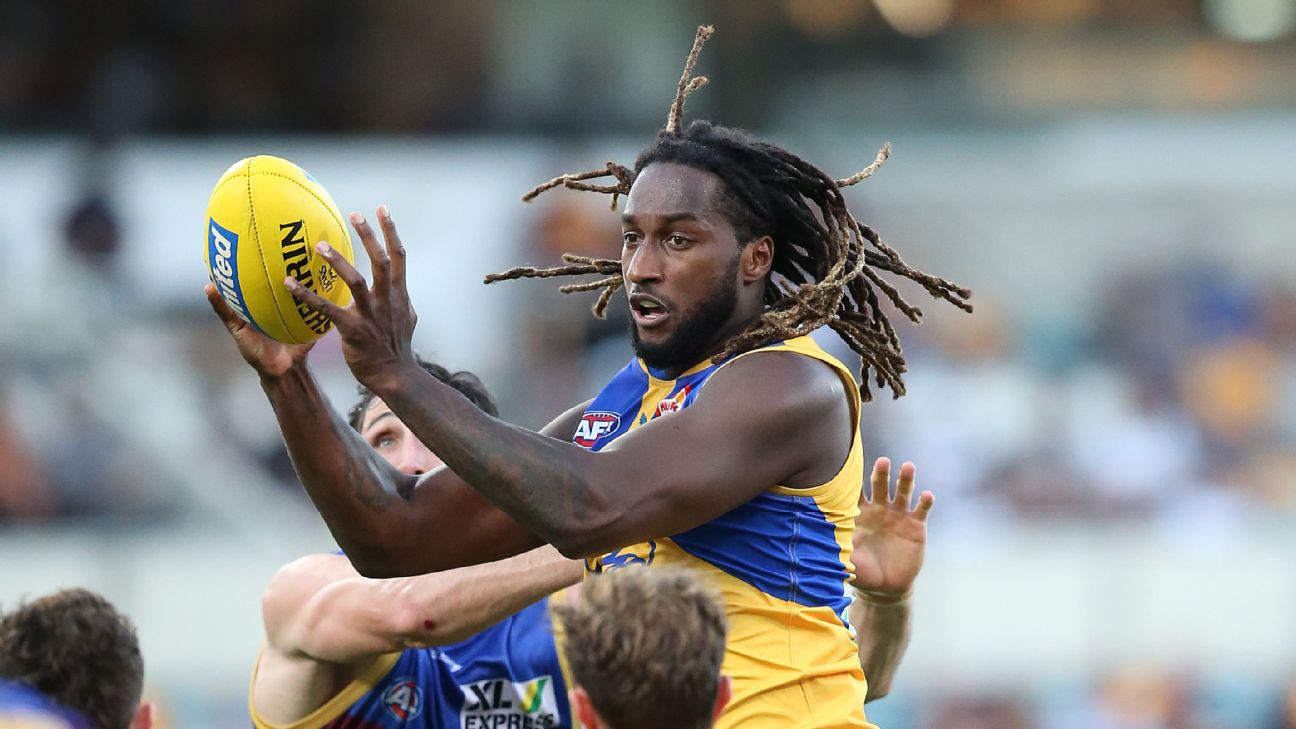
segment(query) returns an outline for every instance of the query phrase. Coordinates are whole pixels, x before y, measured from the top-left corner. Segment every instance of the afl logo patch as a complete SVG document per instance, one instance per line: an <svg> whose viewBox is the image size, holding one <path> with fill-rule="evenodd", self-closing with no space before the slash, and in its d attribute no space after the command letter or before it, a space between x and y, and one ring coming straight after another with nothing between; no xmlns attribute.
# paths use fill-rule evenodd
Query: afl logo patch
<svg viewBox="0 0 1296 729"><path fill-rule="evenodd" d="M601 438L617 431L621 422L620 417L617 413L603 412L594 412L585 414L578 425L573 439L574 443L586 448L591 448Z"/></svg>
<svg viewBox="0 0 1296 729"><path fill-rule="evenodd" d="M418 716L421 711L423 702L421 689L412 679L402 678L388 687L381 696L381 702L391 716L400 721L408 721Z"/></svg>

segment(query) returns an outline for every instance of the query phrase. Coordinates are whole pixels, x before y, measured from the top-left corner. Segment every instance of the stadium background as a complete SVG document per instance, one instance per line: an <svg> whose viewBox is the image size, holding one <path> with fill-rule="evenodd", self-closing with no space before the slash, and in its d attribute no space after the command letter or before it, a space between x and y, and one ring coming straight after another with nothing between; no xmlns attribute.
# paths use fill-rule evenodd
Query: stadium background
<svg viewBox="0 0 1296 729"><path fill-rule="evenodd" d="M869 711L887 729L963 727L1163 729L1296 727L1296 247L1296 1L1286 0L868 0L376 3L9 0L0 4L0 254L4 273L0 344L0 607L67 585L100 589L138 622L153 696L168 727L245 727L245 686L260 632L258 595L278 564L330 545L327 533L294 482L263 395L203 302L200 244L206 195L226 166L249 153L278 153L300 163L326 185L345 212L389 202L410 250L419 349L447 366L480 372L513 421L534 427L588 394L627 357L622 321L594 323L586 299L565 299L546 281L481 286L481 274L521 262L548 263L562 250L614 252L617 224L599 197L560 191L525 207L518 194L554 174L632 157L662 123L695 25L710 21L719 29L698 66L713 84L690 99L689 114L753 129L843 177L865 165L888 139L896 151L880 174L847 194L856 211L917 266L973 287L978 311L971 319L930 304L927 325L900 331L911 362L908 397L865 408L865 450L918 463L921 485L937 492L928 563L917 589L913 641L892 693ZM318 347L313 362L339 407L349 403L351 383L332 337Z"/></svg>

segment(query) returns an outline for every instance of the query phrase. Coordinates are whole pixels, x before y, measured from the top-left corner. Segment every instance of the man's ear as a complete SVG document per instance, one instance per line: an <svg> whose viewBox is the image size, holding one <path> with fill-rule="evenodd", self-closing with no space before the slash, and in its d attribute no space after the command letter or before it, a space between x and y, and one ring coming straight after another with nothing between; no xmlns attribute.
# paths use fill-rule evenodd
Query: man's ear
<svg viewBox="0 0 1296 729"><path fill-rule="evenodd" d="M139 706L131 723L129 729L152 729L155 718L155 708L152 703L146 702Z"/></svg>
<svg viewBox="0 0 1296 729"><path fill-rule="evenodd" d="M774 251L774 242L769 235L759 237L744 245L740 253L739 271L742 284L747 285L761 281L767 276L772 266Z"/></svg>
<svg viewBox="0 0 1296 729"><path fill-rule="evenodd" d="M596 712L588 695L583 688L576 686L569 691L569 700L572 711L581 726L585 729L602 729L604 725Z"/></svg>
<svg viewBox="0 0 1296 729"><path fill-rule="evenodd" d="M732 686L731 677L727 675L722 675L717 689L716 699L713 711L713 722L718 720L731 699L732 693Z"/></svg>

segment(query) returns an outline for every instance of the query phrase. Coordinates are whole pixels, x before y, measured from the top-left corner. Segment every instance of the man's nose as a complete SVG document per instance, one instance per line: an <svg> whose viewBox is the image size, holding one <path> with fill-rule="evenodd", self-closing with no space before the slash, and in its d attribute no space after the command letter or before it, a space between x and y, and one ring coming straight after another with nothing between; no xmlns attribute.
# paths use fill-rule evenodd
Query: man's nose
<svg viewBox="0 0 1296 729"><path fill-rule="evenodd" d="M627 281L636 284L661 280L661 261L657 251L657 246L645 241L635 248L631 253L629 261L624 264L624 274Z"/></svg>
<svg viewBox="0 0 1296 729"><path fill-rule="evenodd" d="M436 457L411 434L402 439L397 461L394 465L403 473L409 475L422 475L441 463Z"/></svg>

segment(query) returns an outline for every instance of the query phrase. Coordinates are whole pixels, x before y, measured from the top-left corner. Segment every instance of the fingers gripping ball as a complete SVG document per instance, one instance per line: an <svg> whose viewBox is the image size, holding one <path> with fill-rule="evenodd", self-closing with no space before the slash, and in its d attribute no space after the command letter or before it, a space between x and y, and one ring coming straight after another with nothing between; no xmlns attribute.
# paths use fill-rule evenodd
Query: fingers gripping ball
<svg viewBox="0 0 1296 729"><path fill-rule="evenodd" d="M330 264L315 252L316 243L326 241L350 263L354 260L351 242L341 214L323 187L305 171L285 159L263 155L242 159L227 170L215 186L207 206L206 259L211 281L234 312L271 338L292 345L316 340L332 327L330 319L298 302L283 284L285 277L293 277L304 287L343 307L351 302L351 292Z"/></svg>

